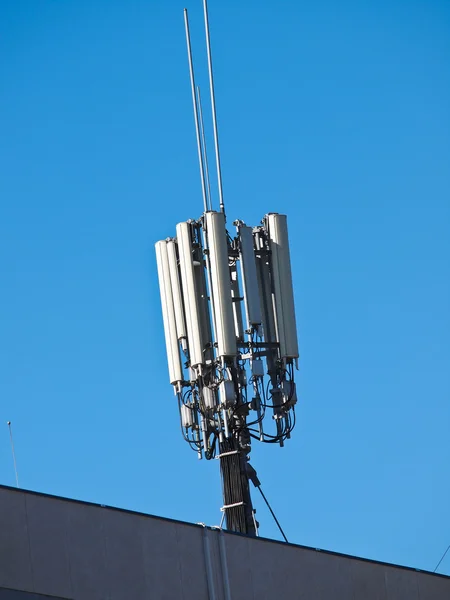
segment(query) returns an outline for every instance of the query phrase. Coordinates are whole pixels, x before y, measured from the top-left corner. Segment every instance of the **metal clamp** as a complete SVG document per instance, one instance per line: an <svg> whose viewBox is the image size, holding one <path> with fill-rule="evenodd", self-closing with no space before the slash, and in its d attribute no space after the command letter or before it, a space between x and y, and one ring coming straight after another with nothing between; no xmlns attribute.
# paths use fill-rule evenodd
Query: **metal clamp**
<svg viewBox="0 0 450 600"><path fill-rule="evenodd" d="M220 509L222 512L228 509L239 506L246 504L243 501L228 505L225 505Z"/></svg>
<svg viewBox="0 0 450 600"><path fill-rule="evenodd" d="M230 451L216 455L216 459L219 459L223 457L231 455L237 454L240 452L237 450L233 450L235 451Z"/></svg>

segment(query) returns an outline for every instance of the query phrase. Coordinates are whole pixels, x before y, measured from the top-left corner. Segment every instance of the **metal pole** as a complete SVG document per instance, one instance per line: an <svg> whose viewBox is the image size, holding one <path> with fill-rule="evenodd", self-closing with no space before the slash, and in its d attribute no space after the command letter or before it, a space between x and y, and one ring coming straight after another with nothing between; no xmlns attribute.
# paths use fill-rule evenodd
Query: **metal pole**
<svg viewBox="0 0 450 600"><path fill-rule="evenodd" d="M221 212L225 212L224 207L220 158L216 113L214 85L211 50L210 43L209 22L208 15L207 0L203 0L205 27L208 62L212 111L213 126L216 158L220 209Z"/></svg>
<svg viewBox="0 0 450 600"><path fill-rule="evenodd" d="M190 75L192 99L193 103L194 114L199 163L202 187L204 210L208 211L204 169L199 125L198 112L195 89L195 82L192 57L189 26L187 9L184 9L184 17L186 37Z"/></svg>
<svg viewBox="0 0 450 600"><path fill-rule="evenodd" d="M434 572L436 572L443 559L444 559L447 553L450 549L450 545L449 545L441 558L433 571Z"/></svg>
<svg viewBox="0 0 450 600"><path fill-rule="evenodd" d="M260 486L257 486L257 488L261 494L278 527L283 537L285 542L288 543L287 537L286 536L280 524L271 507L269 503Z"/></svg>
<svg viewBox="0 0 450 600"><path fill-rule="evenodd" d="M207 193L209 200L209 210L212 210L211 190L210 186L209 171L207 153L205 138L203 116L201 98L199 85L197 88L197 98L198 104L199 118L201 138L203 150L204 166L206 181L207 189Z"/></svg>
<svg viewBox="0 0 450 600"><path fill-rule="evenodd" d="M19 483L17 467L15 453L14 445L13 440L11 424L11 421L7 421L7 423L9 430L10 440L13 458L15 474L16 482L16 487L19 488Z"/></svg>

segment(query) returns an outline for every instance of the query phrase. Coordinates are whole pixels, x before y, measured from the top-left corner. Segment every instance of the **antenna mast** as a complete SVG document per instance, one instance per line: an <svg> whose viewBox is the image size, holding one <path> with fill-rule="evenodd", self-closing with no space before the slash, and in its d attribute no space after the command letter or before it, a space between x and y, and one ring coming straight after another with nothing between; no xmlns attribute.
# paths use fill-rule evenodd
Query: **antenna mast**
<svg viewBox="0 0 450 600"><path fill-rule="evenodd" d="M184 14L185 29L187 48L190 76L192 98L196 133L199 165L200 169L204 209L206 212L208 209L207 196L202 150L199 123L199 119L196 95L196 90L191 47L188 14L187 10L185 7Z"/></svg>
<svg viewBox="0 0 450 600"><path fill-rule="evenodd" d="M222 509L229 530L251 535L259 535L250 493L250 481L262 493L256 471L250 463L251 439L283 446L295 426L295 406L297 398L293 372L299 358L286 216L275 213L267 214L258 227L250 227L237 219L234 237L227 231L223 195L210 40L207 0L203 0L210 89L219 196L219 212L212 208L206 144L200 93L195 81L187 9L184 15L192 97L203 198L204 212L200 219L176 224L176 236L155 243L170 381L178 400L182 434L199 458L219 458L224 502ZM267 412L272 413L271 428L265 426Z"/></svg>
<svg viewBox="0 0 450 600"><path fill-rule="evenodd" d="M212 210L211 190L210 185L209 170L205 138L202 106L200 90L199 86L197 86L197 95L199 115L200 129L204 161L204 169L205 173L207 190L208 194L209 202L209 210Z"/></svg>
<svg viewBox="0 0 450 600"><path fill-rule="evenodd" d="M224 206L222 182L220 157L218 133L216 113L214 82L211 51L210 40L209 24L207 0L203 0L204 15L208 65L210 88L211 102L212 114L214 137L216 160L218 182L219 200L220 211L224 213Z"/></svg>

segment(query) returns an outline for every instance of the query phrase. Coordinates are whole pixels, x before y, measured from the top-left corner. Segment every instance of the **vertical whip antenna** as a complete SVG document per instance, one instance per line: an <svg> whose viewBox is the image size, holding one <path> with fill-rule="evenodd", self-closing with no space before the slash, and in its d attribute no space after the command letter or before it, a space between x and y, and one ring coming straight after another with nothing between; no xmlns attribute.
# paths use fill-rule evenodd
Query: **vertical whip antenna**
<svg viewBox="0 0 450 600"><path fill-rule="evenodd" d="M220 211L225 213L224 208L222 182L220 158L218 134L214 87L214 83L212 63L212 59L210 41L209 25L207 0L203 0L204 16L205 23L206 41L208 61L211 101L213 125L215 148L218 184Z"/></svg>
<svg viewBox="0 0 450 600"><path fill-rule="evenodd" d="M212 210L211 190L210 185L209 171L206 146L205 139L204 127L202 107L200 89L197 85L197 96L199 116L201 138L203 151L204 165L205 176L206 178L207 193L209 201L209 210Z"/></svg>
<svg viewBox="0 0 450 600"><path fill-rule="evenodd" d="M187 9L184 9L184 17L186 37L187 49L190 74L191 89L193 105L197 144L202 189L204 210L208 211L207 197L202 150L201 143L197 102L195 88L195 82L193 64L191 47L189 27L188 14Z"/></svg>
<svg viewBox="0 0 450 600"><path fill-rule="evenodd" d="M12 433L11 422L12 421L7 421L8 428L9 430L10 440L13 458L15 474L16 482L16 487L19 488L19 484L17 466L15 452Z"/></svg>

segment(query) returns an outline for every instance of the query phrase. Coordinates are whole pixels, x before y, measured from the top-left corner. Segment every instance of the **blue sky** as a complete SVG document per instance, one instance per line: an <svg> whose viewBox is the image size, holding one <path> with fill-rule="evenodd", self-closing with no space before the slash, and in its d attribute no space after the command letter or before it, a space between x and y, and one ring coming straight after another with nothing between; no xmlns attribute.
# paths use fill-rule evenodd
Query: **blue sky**
<svg viewBox="0 0 450 600"><path fill-rule="evenodd" d="M289 541L432 570L450 541L450 342L450 5L444 0L293 1L209 1L226 209L231 223L236 217L255 225L267 211L286 212L289 217L300 348L298 426L284 449L254 445L252 461ZM0 261L2 277L0 332L0 483L15 484L6 420L12 420L21 485L25 488L212 525L220 521L221 492L218 462L199 462L180 437L176 404L168 379L153 244L174 232L176 222L199 216L202 209L183 25L183 4L177 0L13 1L0 4L0 127ZM209 147L212 152L201 1L188 3L197 76L203 92ZM254 493L262 536L280 537L267 510ZM438 570L450 575L450 554Z"/></svg>

